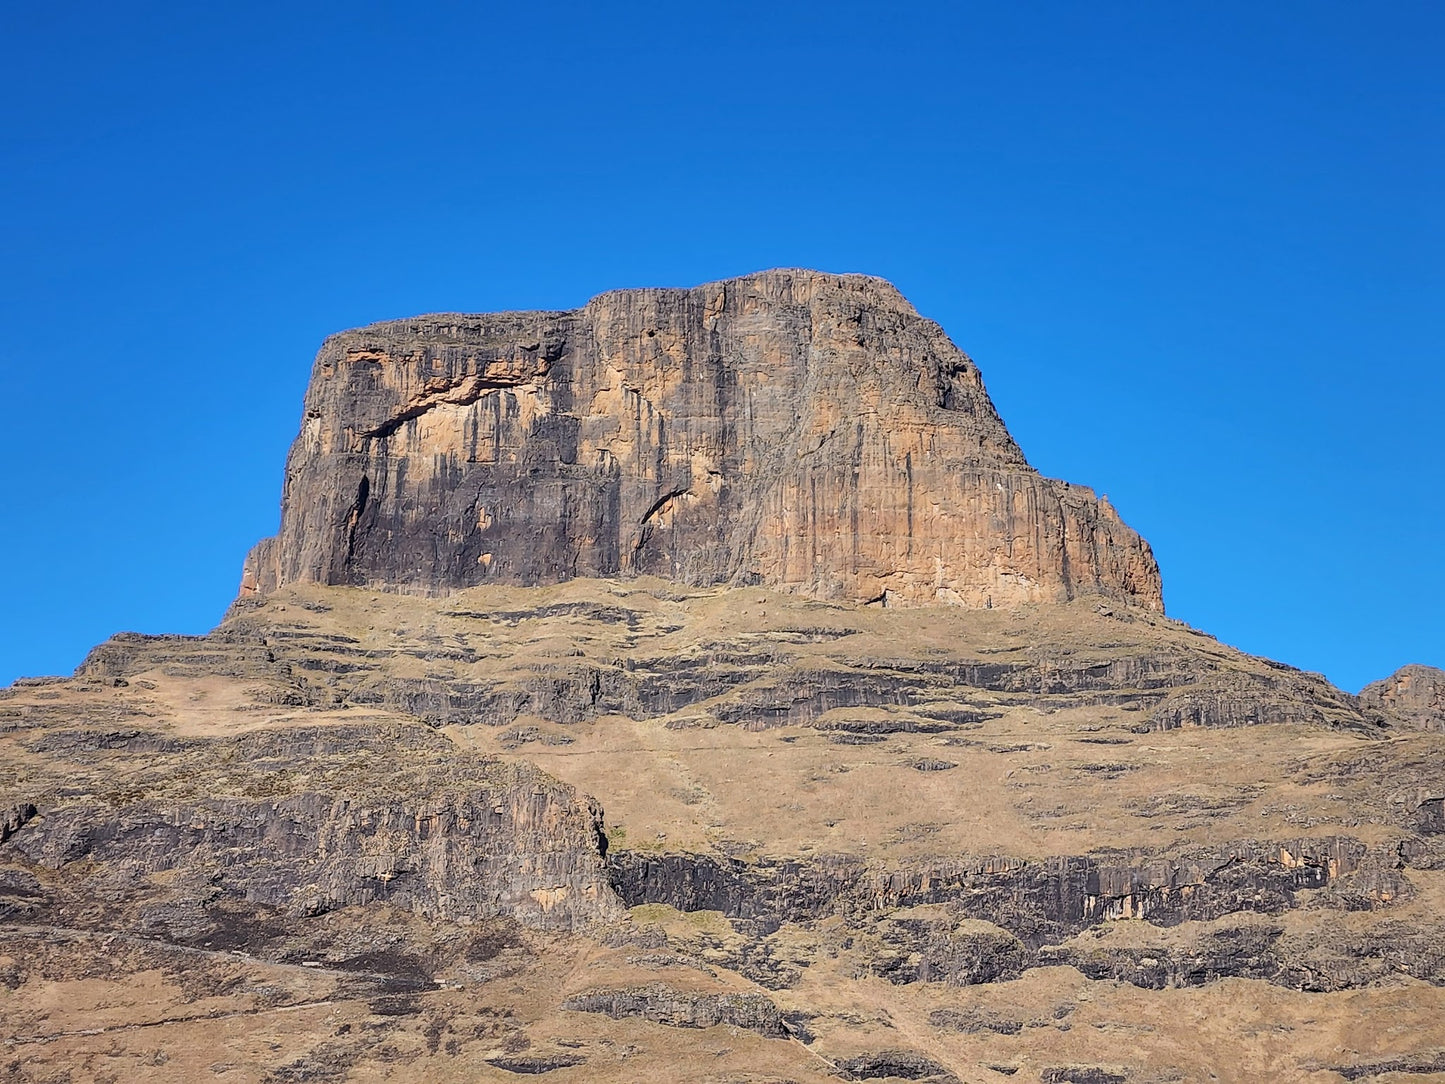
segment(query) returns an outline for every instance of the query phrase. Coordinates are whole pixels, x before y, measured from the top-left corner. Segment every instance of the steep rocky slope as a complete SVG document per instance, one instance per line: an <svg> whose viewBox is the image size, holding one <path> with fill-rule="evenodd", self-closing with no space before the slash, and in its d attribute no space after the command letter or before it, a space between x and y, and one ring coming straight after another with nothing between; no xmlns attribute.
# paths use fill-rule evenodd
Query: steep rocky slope
<svg viewBox="0 0 1445 1084"><path fill-rule="evenodd" d="M603 294L577 312L431 316L376 325L332 337L316 358L301 431L288 461L280 535L259 545L247 565L246 584L263 592L283 583L378 584L435 590L491 583L539 584L580 576L654 573L692 584L763 583L830 598L941 601L986 606L1099 594L1162 610L1159 574L1149 547L1089 490L1043 478L1030 467L993 409L975 365L889 285L875 278L777 270L686 290L634 290Z"/></svg>
<svg viewBox="0 0 1445 1084"><path fill-rule="evenodd" d="M727 1084L867 1080L1090 1082L1424 1080L1445 1078L1445 741L1437 722L1439 671L1410 667L1354 698L1315 675L1239 652L1164 615L1149 549L1090 494L1032 473L990 407L972 364L882 282L775 271L706 288L608 294L576 313L430 318L339 335L323 349L288 472L282 533L253 554L243 595L209 636L112 636L69 679L26 679L0 692L0 1079L22 1081L576 1081L699 1080Z"/></svg>
<svg viewBox="0 0 1445 1084"><path fill-rule="evenodd" d="M1437 668L1420 665L1407 665L1385 679L1366 686L1360 693L1360 704L1387 714L1402 724L1428 730L1445 731L1445 672Z"/></svg>
<svg viewBox="0 0 1445 1084"><path fill-rule="evenodd" d="M18 684L0 700L5 835L0 867L7 1062L18 1080L56 1079L63 1067L169 1079L364 1079L674 1079L1069 1079L1054 1070L1134 1080L1340 1079L1445 1046L1445 820L1441 820L1441 735L1397 727L1316 677L1243 655L1162 616L1085 602L988 611L862 608L758 588L694 589L646 578L471 589L438 599L303 584L246 600L207 638L118 636L97 648L72 680ZM1218 1072L1224 1045L1237 1048L1238 1068Z"/></svg>

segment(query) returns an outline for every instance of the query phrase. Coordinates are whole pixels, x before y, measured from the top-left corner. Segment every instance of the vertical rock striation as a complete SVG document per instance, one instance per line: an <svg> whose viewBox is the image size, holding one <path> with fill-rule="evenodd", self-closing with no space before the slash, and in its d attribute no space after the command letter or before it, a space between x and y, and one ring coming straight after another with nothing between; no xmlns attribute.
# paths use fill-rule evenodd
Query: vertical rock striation
<svg viewBox="0 0 1445 1084"><path fill-rule="evenodd" d="M1403 667L1387 678L1365 686L1359 695L1359 701L1363 706L1381 711L1412 727L1423 730L1445 731L1445 670L1418 664L1411 664Z"/></svg>
<svg viewBox="0 0 1445 1084"><path fill-rule="evenodd" d="M886 282L865 276L772 271L690 289L640 289L603 294L578 311L432 316L380 324L328 338L315 362L302 429L288 459L280 534L257 545L246 564L242 590L266 592L284 583L382 584L429 592L493 582L540 584L581 576L655 574L693 584L762 583L827 598L991 606L1099 595L1162 611L1159 571L1148 545L1089 489L1045 478L1030 467L993 407L974 363Z"/></svg>

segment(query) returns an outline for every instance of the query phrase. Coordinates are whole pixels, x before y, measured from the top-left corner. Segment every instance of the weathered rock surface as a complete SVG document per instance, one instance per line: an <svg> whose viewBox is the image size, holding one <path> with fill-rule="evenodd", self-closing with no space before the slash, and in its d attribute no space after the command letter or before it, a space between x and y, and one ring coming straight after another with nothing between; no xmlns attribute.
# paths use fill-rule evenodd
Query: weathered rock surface
<svg viewBox="0 0 1445 1084"><path fill-rule="evenodd" d="M1125 1073L1093 1066L1064 1066L1047 1068L1040 1074L1040 1080L1045 1084L1125 1084L1128 1078Z"/></svg>
<svg viewBox="0 0 1445 1084"><path fill-rule="evenodd" d="M589 991L570 997L561 1004L566 1011L600 1013L616 1018L634 1017L674 1027L707 1028L727 1023L771 1038L782 1038L788 1033L778 1008L765 996L752 993L711 994L678 990L659 982L638 987Z"/></svg>
<svg viewBox="0 0 1445 1084"><path fill-rule="evenodd" d="M242 589L268 591L286 583L376 584L429 592L487 583L540 584L581 577L652 573L692 584L763 583L826 598L1003 605L1097 594L1162 611L1160 575L1148 545L1088 489L1044 478L1031 468L999 418L974 363L888 284L875 278L802 271L771 271L687 290L651 289L604 293L577 311L430 316L375 325L329 338L315 361L302 430L288 458L280 534L252 551Z"/></svg>
<svg viewBox="0 0 1445 1084"><path fill-rule="evenodd" d="M577 1055L565 1054L539 1055L518 1055L494 1057L486 1059L489 1065L507 1072L522 1075L539 1075L584 1064L586 1059Z"/></svg>
<svg viewBox="0 0 1445 1084"><path fill-rule="evenodd" d="M1423 730L1445 731L1445 670L1413 663L1401 668L1389 677L1366 686L1358 696L1362 706L1378 710L1400 722Z"/></svg>
<svg viewBox="0 0 1445 1084"><path fill-rule="evenodd" d="M934 1084L959 1084L959 1078L938 1062L912 1051L898 1050L886 1050L859 1055L838 1061L838 1068L850 1080L905 1080L930 1082Z"/></svg>
<svg viewBox="0 0 1445 1084"><path fill-rule="evenodd" d="M1276 845L1247 840L1226 849L1174 857L1149 855L1079 856L1033 862L1007 857L972 858L963 856L924 865L886 867L842 856L803 860L749 862L718 856L614 851L608 858L614 888L628 905L662 903L682 911L714 910L772 931L785 923L837 915L854 917L922 905L948 904L960 918L989 920L1008 933L1007 938L960 932L927 921L900 928L909 936L892 938L921 956L910 971L965 982L1008 977L1027 965L1023 945L1033 949L1113 919L1144 919L1159 927L1213 919L1241 912L1277 913L1295 907L1298 892L1323 888L1369 861L1366 848L1353 839L1338 838L1289 840ZM1393 870L1375 887L1375 901L1387 903L1408 894L1408 881Z"/></svg>
<svg viewBox="0 0 1445 1084"><path fill-rule="evenodd" d="M1410 1058L1398 1058L1377 1062L1329 1067L1331 1071L1337 1073L1347 1082L1396 1074L1431 1076L1445 1072L1445 1051L1437 1051L1426 1055Z"/></svg>
<svg viewBox="0 0 1445 1084"><path fill-rule="evenodd" d="M197 896L216 905L237 900L309 916L351 906L382 903L436 919L510 917L540 928L571 929L617 918L621 912L607 882L599 808L536 769L463 755L426 727L352 725L253 731L233 739L178 741L145 731L51 731L28 743L31 752L47 754L55 775L32 777L32 818L11 838L9 852L41 868L79 877L88 883L84 894L124 910L129 899L178 937L214 924L214 917L191 910ZM76 785L103 764L89 795L75 794ZM158 748L169 754L160 768L152 762ZM179 895L153 888L156 884L179 887Z"/></svg>

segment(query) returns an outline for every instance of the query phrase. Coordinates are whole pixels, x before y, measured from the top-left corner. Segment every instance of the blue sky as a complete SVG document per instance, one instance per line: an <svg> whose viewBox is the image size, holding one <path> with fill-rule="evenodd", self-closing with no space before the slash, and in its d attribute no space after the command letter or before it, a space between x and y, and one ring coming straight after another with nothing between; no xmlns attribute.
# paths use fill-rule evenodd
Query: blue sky
<svg viewBox="0 0 1445 1084"><path fill-rule="evenodd" d="M978 361L1002 414L1036 467L1104 492L1157 549L1170 613L1248 650L1323 672L1350 691L1410 660L1445 666L1441 413L1445 332L1445 7L1432 3L865 4L4 4L0 13L0 397L5 419L0 522L0 677L69 671L91 645L117 630L203 632L222 616L249 544L276 529L284 452L295 433L311 356L329 331L423 311L574 307L605 288L695 283L781 264L885 275Z"/></svg>

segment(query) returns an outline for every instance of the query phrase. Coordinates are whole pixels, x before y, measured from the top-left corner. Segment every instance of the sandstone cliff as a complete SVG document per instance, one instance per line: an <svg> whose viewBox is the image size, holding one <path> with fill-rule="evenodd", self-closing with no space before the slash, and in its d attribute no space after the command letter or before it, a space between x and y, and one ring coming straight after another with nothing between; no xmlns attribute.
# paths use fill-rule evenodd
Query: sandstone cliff
<svg viewBox="0 0 1445 1084"><path fill-rule="evenodd" d="M1445 672L1437 668L1412 663L1402 668L1389 677L1366 686L1361 692L1359 698L1363 706L1381 711L1410 726L1425 730L1445 731Z"/></svg>
<svg viewBox="0 0 1445 1084"><path fill-rule="evenodd" d="M772 271L688 290L644 289L603 294L578 311L431 316L381 324L331 337L318 354L306 400L303 427L288 459L280 534L256 546L243 573L243 591L269 592L286 583L375 584L432 592L493 582L532 585L583 576L655 574L692 584L761 583L826 598L962 604L977 608L1097 594L1162 611L1159 571L1148 545L1090 490L1045 478L1031 468L994 410L975 364L888 284L872 277Z"/></svg>

